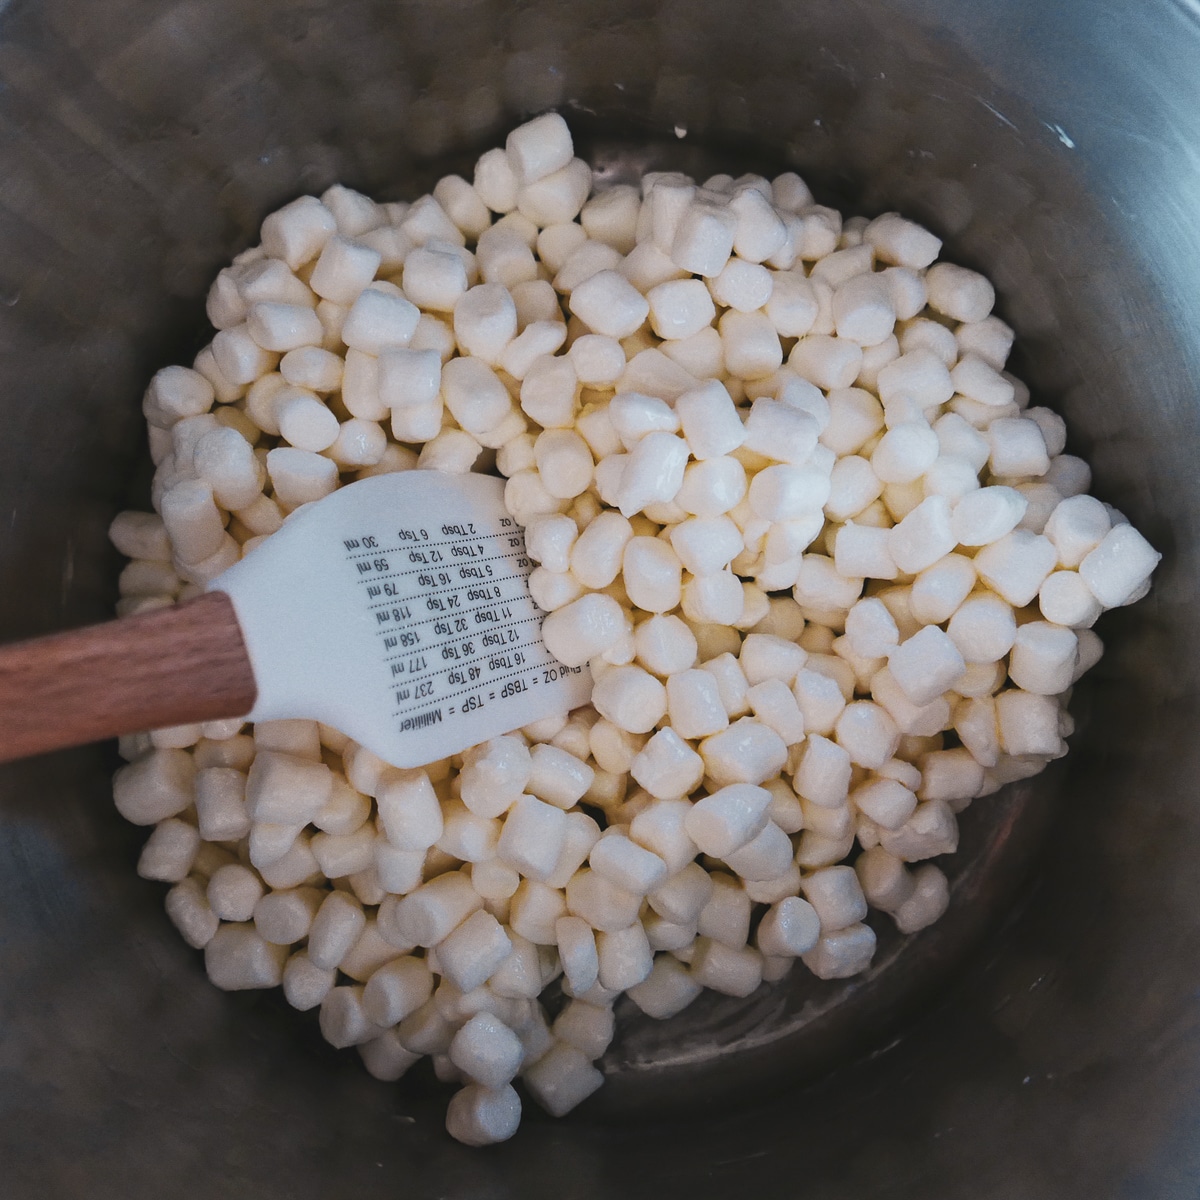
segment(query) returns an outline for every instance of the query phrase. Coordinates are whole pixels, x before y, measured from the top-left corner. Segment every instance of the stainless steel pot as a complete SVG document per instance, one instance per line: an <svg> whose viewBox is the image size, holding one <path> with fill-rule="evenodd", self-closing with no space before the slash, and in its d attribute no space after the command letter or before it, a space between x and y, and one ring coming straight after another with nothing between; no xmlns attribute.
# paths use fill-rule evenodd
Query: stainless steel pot
<svg viewBox="0 0 1200 1200"><path fill-rule="evenodd" d="M103 532L116 508L146 500L139 395L150 372L199 346L206 283L280 201L339 179L385 197L414 196L448 169L461 169L524 114L558 105L590 155L614 174L655 164L798 167L826 200L865 213L901 207L944 235L950 257L989 272L1021 340L1017 370L1068 418L1072 447L1094 463L1097 494L1123 508L1167 555L1150 599L1101 623L1112 649L1073 705L1081 726L1070 758L1036 784L973 807L951 916L905 947L893 938L873 979L838 991L795 985L745 1007L709 1006L676 1028L633 1024L608 1058L611 1086L563 1123L531 1116L514 1142L487 1152L464 1151L441 1133L443 1094L429 1081L380 1086L275 998L215 992L161 913L161 889L133 875L140 833L119 821L107 798L112 749L88 749L0 769L0 1191L6 1198L440 1196L476 1200L749 1194L1047 1200L1196 1197L1200 1189L1200 812L1197 796L1197 394L1200 377L1200 12L1190 0L1065 0L1053 6L1025 0L586 0L508 4L496 0L12 1L0 15L0 567L0 633L16 639L108 614L118 565Z"/></svg>

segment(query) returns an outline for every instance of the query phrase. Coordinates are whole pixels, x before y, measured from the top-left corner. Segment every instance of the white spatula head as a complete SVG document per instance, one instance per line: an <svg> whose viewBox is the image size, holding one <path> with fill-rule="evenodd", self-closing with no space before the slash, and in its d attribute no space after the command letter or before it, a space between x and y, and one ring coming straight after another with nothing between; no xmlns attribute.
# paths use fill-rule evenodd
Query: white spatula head
<svg viewBox="0 0 1200 1200"><path fill-rule="evenodd" d="M293 514L278 532L208 585L230 596L245 638L259 693L249 719L311 718L333 726L397 767L415 767L454 754L482 741L587 702L592 684L586 668L562 666L543 646L540 631L543 614L528 594L529 569L522 532L503 506L503 479L415 470L370 478L347 486Z"/></svg>

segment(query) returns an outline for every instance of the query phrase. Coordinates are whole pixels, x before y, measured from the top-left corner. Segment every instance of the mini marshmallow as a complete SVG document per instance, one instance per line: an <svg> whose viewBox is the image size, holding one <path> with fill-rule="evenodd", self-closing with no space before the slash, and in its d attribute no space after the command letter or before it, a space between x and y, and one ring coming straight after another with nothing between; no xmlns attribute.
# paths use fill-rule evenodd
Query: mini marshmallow
<svg viewBox="0 0 1200 1200"><path fill-rule="evenodd" d="M352 305L362 291L373 279L381 261L381 255L376 251L348 240L339 234L327 239L309 279L309 286L318 296L343 305Z"/></svg>
<svg viewBox="0 0 1200 1200"><path fill-rule="evenodd" d="M670 726L683 738L702 738L721 731L728 726L728 716L723 704L717 680L711 672L691 668L671 675L667 680L666 689Z"/></svg>
<svg viewBox="0 0 1200 1200"><path fill-rule="evenodd" d="M1021 529L1017 529L985 547L974 557L975 566L981 580L1016 608L1024 607L1032 601L1045 579L1055 567L1057 555L1053 544L1046 537Z"/></svg>
<svg viewBox="0 0 1200 1200"><path fill-rule="evenodd" d="M865 347L876 346L891 335L897 317L887 285L880 277L872 273L854 275L836 287L833 298L833 314L837 336Z"/></svg>
<svg viewBox="0 0 1200 1200"><path fill-rule="evenodd" d="M988 593L968 598L950 619L946 632L967 663L989 663L997 661L1010 651L1016 638L1017 628L1012 606L1000 597Z"/></svg>
<svg viewBox="0 0 1200 1200"><path fill-rule="evenodd" d="M925 473L938 457L940 446L936 433L923 421L914 421L896 425L885 433L870 457L871 467L877 477L885 483L911 483Z"/></svg>
<svg viewBox="0 0 1200 1200"><path fill-rule="evenodd" d="M373 355L379 355L383 350L407 346L415 332L420 314L418 308L406 298L400 289L391 284L381 282L368 285L355 299L343 323L341 337L348 347Z"/></svg>
<svg viewBox="0 0 1200 1200"><path fill-rule="evenodd" d="M266 217L262 223L261 238L264 251L271 257L281 259L294 271L314 259L338 228L334 215L320 200L312 196L302 196Z"/></svg>
<svg viewBox="0 0 1200 1200"><path fill-rule="evenodd" d="M803 741L805 732L803 715L800 710L787 682L780 679L768 679L749 688L746 698L756 719L776 732L788 746Z"/></svg>
<svg viewBox="0 0 1200 1200"><path fill-rule="evenodd" d="M734 948L744 945L748 937L751 914L751 902L744 889L732 876L718 872L712 872L713 894L701 912L698 924L698 930L701 936L713 939Z"/></svg>
<svg viewBox="0 0 1200 1200"><path fill-rule="evenodd" d="M877 597L857 601L846 616L846 634L855 653L867 658L884 657L898 645L899 633L894 619L885 605Z"/></svg>
<svg viewBox="0 0 1200 1200"><path fill-rule="evenodd" d="M565 1042L556 1042L552 1048L523 1072L523 1079L526 1087L538 1104L554 1117L564 1116L601 1086L604 1077L588 1060L581 1051Z"/></svg>
<svg viewBox="0 0 1200 1200"><path fill-rule="evenodd" d="M922 757L921 764L922 781L919 794L922 801L939 800L948 803L954 810L964 807L979 793L984 781L984 769L967 748L955 749L933 752Z"/></svg>
<svg viewBox="0 0 1200 1200"><path fill-rule="evenodd" d="M838 720L835 730L837 741L856 765L875 770L892 757L899 742L899 733L893 720L883 708L869 701L857 701L847 706Z"/></svg>
<svg viewBox="0 0 1200 1200"><path fill-rule="evenodd" d="M803 337L812 330L818 316L818 301L812 284L799 272L782 272L773 275L770 296L765 305L765 312L780 337Z"/></svg>
<svg viewBox="0 0 1200 1200"><path fill-rule="evenodd" d="M774 274L762 266L736 257L730 259L718 275L709 282L712 295L721 305L743 312L753 312L766 306L772 294Z"/></svg>
<svg viewBox="0 0 1200 1200"><path fill-rule="evenodd" d="M748 844L767 826L771 794L766 789L746 784L733 784L696 801L685 820L685 828L689 836L704 853L717 857L724 857Z"/></svg>
<svg viewBox="0 0 1200 1200"><path fill-rule="evenodd" d="M759 312L740 312L730 309L723 314L718 322L726 368L731 375L747 380L763 378L778 369L784 359L778 334L766 314Z"/></svg>
<svg viewBox="0 0 1200 1200"><path fill-rule="evenodd" d="M951 524L951 508L945 497L931 496L923 500L896 525L889 535L888 547L892 558L901 571L912 574L922 571L952 551L956 543Z"/></svg>
<svg viewBox="0 0 1200 1200"><path fill-rule="evenodd" d="M1017 629L1009 666L1009 673L1015 685L1031 693L1052 696L1067 690L1071 685L1078 652L1078 639L1072 630L1043 621L1034 621L1022 625Z"/></svg>
<svg viewBox="0 0 1200 1200"><path fill-rule="evenodd" d="M913 617L924 624L940 624L951 617L972 591L977 578L974 566L971 560L960 554L949 554L920 573L911 586L909 604Z"/></svg>
<svg viewBox="0 0 1200 1200"><path fill-rule="evenodd" d="M708 765L676 732L668 727L660 730L653 735L631 763L630 772L635 781L652 796L659 799L672 799L688 794L698 785Z"/></svg>
<svg viewBox="0 0 1200 1200"><path fill-rule="evenodd" d="M627 994L645 1014L656 1019L665 1019L675 1015L685 1008L699 995L702 988L692 977L686 967L670 955L658 955L649 976L641 983L630 989Z"/></svg>
<svg viewBox="0 0 1200 1200"><path fill-rule="evenodd" d="M667 880L667 864L658 855L619 834L601 837L592 849L588 861L591 868L605 879L628 892L644 895L653 891Z"/></svg>
<svg viewBox="0 0 1200 1200"><path fill-rule="evenodd" d="M577 287L570 295L568 307L592 332L616 338L624 338L635 332L646 319L650 311L649 302L627 281L614 270L600 271Z"/></svg>
<svg viewBox="0 0 1200 1200"><path fill-rule="evenodd" d="M987 431L990 447L990 469L993 475L1002 477L1043 476L1048 471L1050 463L1042 433L1037 423L1023 417L1002 417L991 422Z"/></svg>
<svg viewBox="0 0 1200 1200"><path fill-rule="evenodd" d="M582 160L574 158L554 173L519 188L517 196L517 206L520 213L540 228L573 221L578 215L587 199L592 183L592 169Z"/></svg>
<svg viewBox="0 0 1200 1200"><path fill-rule="evenodd" d="M1156 552L1146 539L1130 524L1118 524L1107 533L1101 542L1082 559L1079 566L1079 575L1099 602L1106 608L1120 606L1135 600L1163 555Z"/></svg>
<svg viewBox="0 0 1200 1200"><path fill-rule="evenodd" d="M990 407L1000 408L1012 403L1014 396L1014 386L992 366L976 355L968 353L963 356L951 371L951 380L959 393Z"/></svg>
<svg viewBox="0 0 1200 1200"><path fill-rule="evenodd" d="M856 789L851 795L856 808L881 828L891 830L898 829L906 823L917 807L917 797L911 789L893 779L874 779Z"/></svg>
<svg viewBox="0 0 1200 1200"><path fill-rule="evenodd" d="M581 758L555 745L540 744L533 747L530 756L530 771L526 789L537 798L564 810L571 808L586 793L593 783L594 772Z"/></svg>
<svg viewBox="0 0 1200 1200"><path fill-rule="evenodd" d="M525 876L539 882L544 882L554 870L565 840L566 822L563 810L534 797L522 795L507 812L497 849L498 856Z"/></svg>
<svg viewBox="0 0 1200 1200"><path fill-rule="evenodd" d="M1078 495L1065 499L1058 504L1046 522L1043 532L1055 546L1060 566L1071 568L1078 567L1085 557L1098 546L1111 529L1112 523L1105 506L1092 496Z"/></svg>
<svg viewBox="0 0 1200 1200"><path fill-rule="evenodd" d="M638 625L634 635L637 660L654 674L665 677L692 666L696 662L697 646L695 635L679 617L668 615L657 615Z"/></svg>
<svg viewBox="0 0 1200 1200"><path fill-rule="evenodd" d="M278 502L290 508L322 498L336 489L338 481L338 467L333 461L313 452L290 447L278 447L268 452L266 466Z"/></svg>
<svg viewBox="0 0 1200 1200"><path fill-rule="evenodd" d="M708 289L700 279L683 279L664 282L646 292L651 327L659 337L672 340L684 339L692 336L713 322L717 313Z"/></svg>
<svg viewBox="0 0 1200 1200"><path fill-rule="evenodd" d="M743 440L746 447L765 457L799 466L808 460L817 444L820 428L816 419L809 413L789 403L761 397L754 402L746 421Z"/></svg>
<svg viewBox="0 0 1200 1200"><path fill-rule="evenodd" d="M788 358L788 367L806 380L827 391L849 388L860 372L863 356L863 350L857 343L814 332L799 339Z"/></svg>
<svg viewBox="0 0 1200 1200"><path fill-rule="evenodd" d="M835 866L816 871L801 880L801 890L818 917L822 933L827 934L857 924L867 915L867 904L854 869L848 866Z"/></svg>
<svg viewBox="0 0 1200 1200"><path fill-rule="evenodd" d="M734 242L738 227L738 215L727 207L696 199L681 215L669 253L671 259L681 270L708 278L717 276L724 267L734 248Z"/></svg>
<svg viewBox="0 0 1200 1200"><path fill-rule="evenodd" d="M941 917L949 905L949 887L945 876L934 864L925 864L913 874L914 887L911 897L896 909L892 914L901 933L910 934L928 926Z"/></svg>
<svg viewBox="0 0 1200 1200"><path fill-rule="evenodd" d="M964 672L966 664L954 641L936 625L928 625L893 649L888 656L888 665L892 676L912 703L919 705L929 704L944 692L951 689Z"/></svg>
<svg viewBox="0 0 1200 1200"><path fill-rule="evenodd" d="M407 955L387 962L372 973L362 993L362 1009L375 1024L384 1027L396 1024L420 1008L433 993L433 977L424 959L417 959ZM476 917L487 917L487 913L475 913Z"/></svg>
<svg viewBox="0 0 1200 1200"><path fill-rule="evenodd" d="M449 1048L449 1058L465 1076L486 1087L497 1088L509 1082L520 1068L524 1055L522 1044L516 1034L492 1014L481 1012L468 1019L454 1036Z"/></svg>
<svg viewBox="0 0 1200 1200"><path fill-rule="evenodd" d="M1102 606L1076 571L1063 570L1051 573L1042 584L1038 596L1039 607L1046 620L1067 627L1086 628L1093 624L1103 610Z"/></svg>
<svg viewBox="0 0 1200 1200"><path fill-rule="evenodd" d="M972 322L982 321L988 316L995 302L994 288L986 278L976 272L948 263L938 263L931 267L926 276L929 304L936 311L957 321Z"/></svg>
<svg viewBox="0 0 1200 1200"><path fill-rule="evenodd" d="M484 283L471 288L459 299L454 308L454 334L462 352L491 366L496 365L502 353L517 334L517 319L515 306L507 289L499 283ZM452 360L444 369L448 371L452 363L460 360Z"/></svg>
<svg viewBox="0 0 1200 1200"><path fill-rule="evenodd" d="M450 872L436 877L397 901L393 906L385 905L380 911L380 933L394 944L412 946L432 946L443 940L455 927L482 906L482 900L471 885L469 874L461 872Z"/></svg>
<svg viewBox="0 0 1200 1200"><path fill-rule="evenodd" d="M237 990L275 987L281 983L287 952L286 946L269 944L257 933L252 925L244 923L223 924L205 946L205 968L211 983L224 990Z"/></svg>
<svg viewBox="0 0 1200 1200"><path fill-rule="evenodd" d="M930 266L937 257L942 245L940 239L919 225L902 217L898 213L890 212L881 215L870 222L863 231L863 238L875 251L877 257L883 261L920 270Z"/></svg>
<svg viewBox="0 0 1200 1200"><path fill-rule="evenodd" d="M726 995L741 997L749 996L762 982L762 955L755 949L745 945L734 948L712 939L699 938L691 964L691 977L703 986Z"/></svg>
<svg viewBox="0 0 1200 1200"><path fill-rule="evenodd" d="M894 579L900 572L890 553L890 530L857 525L852 522L838 529L834 542L834 561L838 573L848 578Z"/></svg>
<svg viewBox="0 0 1200 1200"><path fill-rule="evenodd" d="M654 728L667 710L667 693L663 685L649 673L636 666L614 667L597 680L593 692L593 704L600 713L618 727L633 733L645 733Z"/></svg>
<svg viewBox="0 0 1200 1200"><path fill-rule="evenodd" d="M611 932L627 929L636 919L643 897L626 891L587 867L576 873L568 883L565 891L566 905L571 914L583 918L595 929L602 932Z"/></svg>
<svg viewBox="0 0 1200 1200"><path fill-rule="evenodd" d="M739 660L739 664L749 684L754 685L770 679L781 680L790 686L798 671L805 665L807 654L802 648L792 642L774 635L750 633L743 640Z"/></svg>

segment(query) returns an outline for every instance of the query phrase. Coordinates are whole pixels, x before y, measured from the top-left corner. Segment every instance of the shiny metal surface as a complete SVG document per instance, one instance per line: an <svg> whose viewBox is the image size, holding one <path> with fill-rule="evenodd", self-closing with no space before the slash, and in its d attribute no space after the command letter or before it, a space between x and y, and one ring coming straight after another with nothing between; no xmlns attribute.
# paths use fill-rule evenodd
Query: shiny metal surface
<svg viewBox="0 0 1200 1200"><path fill-rule="evenodd" d="M1071 757L1034 785L972 809L953 913L834 1009L821 988L786 990L733 1011L716 1002L675 1036L636 1022L609 1055L614 1078L590 1106L557 1124L531 1113L514 1143L480 1154L453 1145L441 1132L442 1095L430 1085L380 1086L274 998L216 993L161 914L161 889L133 875L140 836L110 810L108 749L80 751L0 770L0 1163L4 1197L376 1196L502 1198L728 1194L958 1198L1195 1197L1200 1191L1200 817L1197 801L1197 448L1200 324L1200 11L1184 0L953 3L949 0L606 0L518 5L491 0L320 3L15 0L0 15L0 412L0 631L15 638L107 615L117 569L102 532L115 508L142 497L140 391L149 372L198 346L206 282L275 204L338 178L381 195L414 195L448 169L462 169L522 114L560 104L591 155L616 171L666 163L797 166L826 200L869 213L896 206L932 223L957 259L991 274L1023 347L1016 369L1068 418L1072 447L1093 461L1098 494L1123 508L1167 555L1150 600L1100 626L1113 648L1074 703L1081 726Z"/></svg>

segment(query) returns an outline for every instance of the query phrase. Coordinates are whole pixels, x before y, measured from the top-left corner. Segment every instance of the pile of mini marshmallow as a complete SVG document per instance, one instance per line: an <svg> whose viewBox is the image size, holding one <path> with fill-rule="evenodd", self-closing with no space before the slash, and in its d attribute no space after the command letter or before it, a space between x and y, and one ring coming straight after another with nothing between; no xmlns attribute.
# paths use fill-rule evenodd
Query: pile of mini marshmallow
<svg viewBox="0 0 1200 1200"><path fill-rule="evenodd" d="M939 918L949 902L947 879L931 859L956 850L958 811L1065 754L1070 688L1103 651L1091 628L1101 611L1142 597L1159 556L1116 510L1088 496L1089 468L1064 450L1065 424L1004 370L1012 339L985 277L937 260L939 239L897 214L847 219L817 203L799 176L692 179L664 172L596 193L561 118L551 113L521 127L478 161L473 183L452 175L416 202L380 204L342 186L295 201L264 220L260 242L217 276L207 307L217 333L193 365L160 370L146 393L156 513L121 513L111 539L132 560L120 576L120 613L146 612L190 597L305 505L358 478L408 469L501 472L508 509L524 528L546 645L563 663L591 667L593 702L412 772L394 769L335 730L309 721L221 721L123 738L114 799L128 820L154 828L138 864L142 876L170 883L166 911L222 989L282 987L336 1047L356 1046L371 1074L392 1081L427 1054L439 1079L463 1083L447 1109L449 1133L474 1146L510 1138L521 1116L514 1078L548 1112L561 1116L597 1089L620 995L655 1019L678 1014L705 988L742 997L801 963L822 980L866 970L876 947L869 907L911 934ZM551 1021L538 996L555 981L567 1000Z"/></svg>

